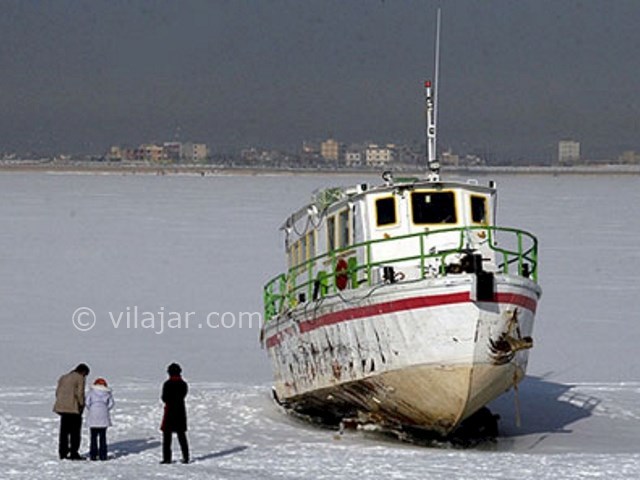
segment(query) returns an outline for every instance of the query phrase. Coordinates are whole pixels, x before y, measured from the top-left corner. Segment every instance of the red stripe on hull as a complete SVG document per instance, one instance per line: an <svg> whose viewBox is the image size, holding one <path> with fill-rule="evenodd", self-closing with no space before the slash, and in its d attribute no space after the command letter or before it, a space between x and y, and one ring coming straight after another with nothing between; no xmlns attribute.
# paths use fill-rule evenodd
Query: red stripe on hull
<svg viewBox="0 0 640 480"><path fill-rule="evenodd" d="M537 306L537 300L524 295L509 293L496 293L494 302L498 303L502 303L513 304L524 308L530 311L535 314Z"/></svg>
<svg viewBox="0 0 640 480"><path fill-rule="evenodd" d="M397 300L378 304L352 308L329 313L312 320L305 321L300 324L300 332L305 333L317 328L356 319L386 314L421 308L468 302L470 299L469 292L461 292L459 293L419 297Z"/></svg>
<svg viewBox="0 0 640 480"><path fill-rule="evenodd" d="M409 298L360 307L351 308L329 313L312 320L302 321L299 325L299 333L306 333L322 327L357 319L416 309L462 303L471 302L470 293L466 291L452 294L437 295ZM518 305L535 313L537 304L536 300L524 295L509 293L497 293L492 303L504 303ZM279 344L285 334L293 333L292 328L288 328L266 339L266 347L271 348Z"/></svg>

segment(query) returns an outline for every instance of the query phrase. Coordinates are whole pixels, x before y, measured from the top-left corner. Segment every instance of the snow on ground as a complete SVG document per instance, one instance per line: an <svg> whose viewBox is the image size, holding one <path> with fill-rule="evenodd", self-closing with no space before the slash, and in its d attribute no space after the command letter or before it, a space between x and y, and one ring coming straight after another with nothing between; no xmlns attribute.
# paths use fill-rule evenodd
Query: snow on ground
<svg viewBox="0 0 640 480"><path fill-rule="evenodd" d="M415 447L373 433L349 432L338 438L334 432L306 425L284 415L269 399L270 368L258 343L258 327L214 329L202 324L207 312L261 312L261 284L280 271L284 262L277 227L317 187L361 181L354 177L292 176L282 177L183 177L48 175L34 174L0 174L0 311L2 376L0 386L0 478L349 478L640 478L640 358L636 355L640 334L640 318L634 300L640 292L640 251L637 247L640 225L635 211L640 200L636 176L497 176L500 191L499 222L533 231L540 239L543 295L537 317L528 377L519 389L520 428L516 424L516 399L511 391L493 403L491 408L502 416L500 440L469 450ZM56 378L82 361L92 366L91 379L105 375L113 388L117 404L108 438L113 459L105 463L57 461L57 416L51 412ZM167 363L180 361L191 387L188 404L193 465L160 465L160 389ZM138 328L115 328L108 314L131 311L134 305L145 311L194 311L191 328L158 331ZM81 305L96 311L96 327L83 332L73 326L70 316ZM82 451L89 450L86 431Z"/></svg>
<svg viewBox="0 0 640 480"><path fill-rule="evenodd" d="M530 381L522 390L522 430L513 426L507 409L498 408L507 430L496 444L486 444L476 449L426 448L403 444L379 434L347 431L342 437L331 431L312 427L284 415L270 400L267 386L195 383L189 398L190 430L189 434L194 464L160 465L160 436L157 428L161 413L157 384L123 384L115 392L117 404L113 427L108 432L111 460L104 462L71 462L56 460L57 420L50 412L51 387L3 388L0 397L0 420L2 455L0 466L3 478L229 478L427 478L562 478L637 478L640 474L640 456L637 452L637 436L640 429L640 384L587 384L567 388L559 385L540 385ZM174 459L178 445L174 439ZM541 407L547 414L535 413Z"/></svg>

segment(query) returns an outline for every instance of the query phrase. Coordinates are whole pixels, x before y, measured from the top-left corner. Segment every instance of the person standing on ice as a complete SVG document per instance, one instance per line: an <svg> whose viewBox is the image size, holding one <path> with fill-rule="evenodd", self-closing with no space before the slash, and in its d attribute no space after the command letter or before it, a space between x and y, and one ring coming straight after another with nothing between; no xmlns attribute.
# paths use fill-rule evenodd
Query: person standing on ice
<svg viewBox="0 0 640 480"><path fill-rule="evenodd" d="M112 425L110 415L110 411L115 405L112 393L105 379L101 378L97 378L91 388L89 393L86 398L87 415L86 420L90 430L90 459L94 461L98 459L102 461L107 460L107 447L106 432L108 427Z"/></svg>
<svg viewBox="0 0 640 480"><path fill-rule="evenodd" d="M85 380L90 371L89 367L85 364L81 363L72 371L60 377L57 384L56 393L56 400L53 409L54 412L60 415L59 450L59 459L81 460L85 459L79 455L79 450L81 442L82 415L85 404Z"/></svg>
<svg viewBox="0 0 640 480"><path fill-rule="evenodd" d="M189 449L186 435L187 427L187 418L186 413L185 398L188 392L188 386L181 376L182 368L176 363L172 363L168 368L169 379L163 383L161 398L165 405L161 428L163 432L163 457L162 464L170 464L172 461L172 453L171 446L173 433L176 432L182 453L182 463L189 463Z"/></svg>

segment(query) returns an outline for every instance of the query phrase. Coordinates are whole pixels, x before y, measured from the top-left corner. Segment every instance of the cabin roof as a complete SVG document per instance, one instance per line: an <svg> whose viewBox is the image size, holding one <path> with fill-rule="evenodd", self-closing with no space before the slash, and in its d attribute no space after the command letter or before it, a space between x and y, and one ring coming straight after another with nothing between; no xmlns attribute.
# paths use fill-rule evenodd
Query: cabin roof
<svg viewBox="0 0 640 480"><path fill-rule="evenodd" d="M444 181L430 181L425 179L411 178L393 180L382 185L372 186L364 183L348 187L331 187L314 192L311 202L305 205L287 218L280 228L282 230L314 211L319 213L337 206L346 202L358 200L366 195L397 191L421 189L447 190L454 189L489 194L495 193L496 189L494 182L490 182L488 186L480 185L476 180L470 180L466 182Z"/></svg>

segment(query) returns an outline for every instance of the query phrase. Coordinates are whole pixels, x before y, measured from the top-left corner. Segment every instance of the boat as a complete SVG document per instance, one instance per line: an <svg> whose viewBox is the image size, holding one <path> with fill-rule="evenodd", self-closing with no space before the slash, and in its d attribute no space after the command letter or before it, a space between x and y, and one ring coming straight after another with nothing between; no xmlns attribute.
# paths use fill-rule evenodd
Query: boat
<svg viewBox="0 0 640 480"><path fill-rule="evenodd" d="M491 180L486 186L477 181L443 181L437 159L433 83L425 82L427 165L425 178L397 178L385 171L379 184L360 183L349 187L330 188L313 193L311 201L288 217L282 225L287 269L266 283L264 290L264 316L263 339L274 373L274 398L290 412L335 425L349 421L382 426L396 431L414 429L445 437L454 433L461 425L497 397L516 386L525 376L529 352L533 345L532 331L541 289L538 283L538 240L529 231L497 225L497 184Z"/></svg>

